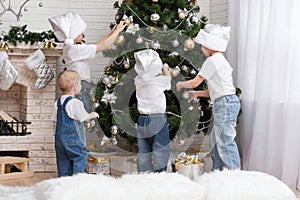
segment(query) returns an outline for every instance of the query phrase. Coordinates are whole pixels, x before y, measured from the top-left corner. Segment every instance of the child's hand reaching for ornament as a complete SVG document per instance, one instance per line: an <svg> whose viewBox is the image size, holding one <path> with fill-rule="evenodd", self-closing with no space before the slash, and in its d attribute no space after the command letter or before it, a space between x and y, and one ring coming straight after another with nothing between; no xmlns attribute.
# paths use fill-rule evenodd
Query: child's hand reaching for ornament
<svg viewBox="0 0 300 200"><path fill-rule="evenodd" d="M162 69L163 75L170 77L171 80L172 78L171 74L169 70L169 65L166 63L164 63Z"/></svg>
<svg viewBox="0 0 300 200"><path fill-rule="evenodd" d="M169 69L169 65L166 63L164 63L162 69L163 67L163 71L168 71Z"/></svg>
<svg viewBox="0 0 300 200"><path fill-rule="evenodd" d="M89 115L88 119L85 121L88 121L95 118L99 118L99 114L96 112L91 112Z"/></svg>
<svg viewBox="0 0 300 200"><path fill-rule="evenodd" d="M180 81L176 83L176 87L177 91L180 91L183 87L183 82L180 82Z"/></svg>

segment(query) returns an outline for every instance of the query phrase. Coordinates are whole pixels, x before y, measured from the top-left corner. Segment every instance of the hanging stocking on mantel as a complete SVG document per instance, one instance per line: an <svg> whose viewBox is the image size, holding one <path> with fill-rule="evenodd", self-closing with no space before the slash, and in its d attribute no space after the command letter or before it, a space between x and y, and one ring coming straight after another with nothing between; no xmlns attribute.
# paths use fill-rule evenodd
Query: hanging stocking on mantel
<svg viewBox="0 0 300 200"><path fill-rule="evenodd" d="M46 62L46 59L44 53L39 49L37 50L31 54L29 56L25 61L25 63L29 69L34 70L37 76L37 79L35 84L35 88L37 89L41 89L47 86L54 76L54 74L49 66Z"/></svg>
<svg viewBox="0 0 300 200"><path fill-rule="evenodd" d="M0 51L0 89L2 90L6 90L10 89L10 88L17 78L19 74L18 72L10 62L8 58L8 55L6 51Z"/></svg>

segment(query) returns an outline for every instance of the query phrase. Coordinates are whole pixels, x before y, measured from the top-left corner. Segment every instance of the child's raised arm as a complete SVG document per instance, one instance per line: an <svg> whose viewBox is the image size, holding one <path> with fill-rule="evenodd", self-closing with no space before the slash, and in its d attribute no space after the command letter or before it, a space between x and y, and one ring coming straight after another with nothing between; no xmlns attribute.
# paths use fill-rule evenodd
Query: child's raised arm
<svg viewBox="0 0 300 200"><path fill-rule="evenodd" d="M124 24L124 21L122 21L117 25L107 34L96 43L97 47L96 52L100 52L106 50L110 48L119 34L119 33L123 31L126 26L126 24Z"/></svg>

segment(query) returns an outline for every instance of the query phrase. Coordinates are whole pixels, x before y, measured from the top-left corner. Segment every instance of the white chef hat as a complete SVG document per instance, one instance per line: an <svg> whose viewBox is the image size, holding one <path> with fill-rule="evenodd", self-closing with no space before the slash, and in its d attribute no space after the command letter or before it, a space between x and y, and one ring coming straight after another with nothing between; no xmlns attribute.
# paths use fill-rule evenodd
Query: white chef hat
<svg viewBox="0 0 300 200"><path fill-rule="evenodd" d="M136 63L134 68L138 75L145 81L149 80L149 79L154 77L160 73L162 69L163 64L157 52L151 49L145 49L147 50L142 50L138 52L134 53L134 55Z"/></svg>
<svg viewBox="0 0 300 200"><path fill-rule="evenodd" d="M87 26L85 22L83 20L79 15L72 11L69 11L64 14L52 17L48 19L54 31L54 33L56 37L59 41L67 43L71 43L73 44L75 38L76 38L86 30ZM70 39L72 40L70 42L69 38Z"/></svg>
<svg viewBox="0 0 300 200"><path fill-rule="evenodd" d="M204 29L201 29L198 34L194 39L195 42L204 46L212 50L224 52L226 51L227 45L230 38L230 32L231 28L228 26L224 26L216 24L207 24Z"/></svg>

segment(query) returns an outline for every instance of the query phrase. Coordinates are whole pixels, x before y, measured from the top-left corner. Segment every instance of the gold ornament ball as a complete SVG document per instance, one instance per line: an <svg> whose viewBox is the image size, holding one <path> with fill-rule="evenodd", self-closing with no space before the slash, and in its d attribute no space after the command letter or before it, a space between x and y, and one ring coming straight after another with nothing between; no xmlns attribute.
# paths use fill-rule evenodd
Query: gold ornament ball
<svg viewBox="0 0 300 200"><path fill-rule="evenodd" d="M125 41L125 39L124 35L121 34L116 38L115 43L117 45L123 45Z"/></svg>
<svg viewBox="0 0 300 200"><path fill-rule="evenodd" d="M129 20L128 18L124 20L124 22L128 27L131 23L130 18Z"/></svg>
<svg viewBox="0 0 300 200"><path fill-rule="evenodd" d="M172 77L177 77L180 72L178 71L180 70L174 69L171 73Z"/></svg>
<svg viewBox="0 0 300 200"><path fill-rule="evenodd" d="M96 103L97 102L97 98L93 96L92 98L92 102Z"/></svg>
<svg viewBox="0 0 300 200"><path fill-rule="evenodd" d="M179 12L178 16L180 20L181 18L181 20L185 19L185 13L183 12Z"/></svg>
<svg viewBox="0 0 300 200"><path fill-rule="evenodd" d="M150 27L149 30L149 31L151 34L155 32L155 28L154 27Z"/></svg>
<svg viewBox="0 0 300 200"><path fill-rule="evenodd" d="M86 123L86 128L89 129L91 128L91 123L89 122Z"/></svg>
<svg viewBox="0 0 300 200"><path fill-rule="evenodd" d="M124 69L129 69L130 65L127 63L124 64Z"/></svg>
<svg viewBox="0 0 300 200"><path fill-rule="evenodd" d="M114 79L117 84L119 81L119 76L116 76Z"/></svg>
<svg viewBox="0 0 300 200"><path fill-rule="evenodd" d="M110 74L111 70L110 66L107 66L105 69L105 73L108 74Z"/></svg>
<svg viewBox="0 0 300 200"><path fill-rule="evenodd" d="M195 42L190 38L186 40L185 39L184 45L185 49L190 50L192 50L195 46Z"/></svg>

